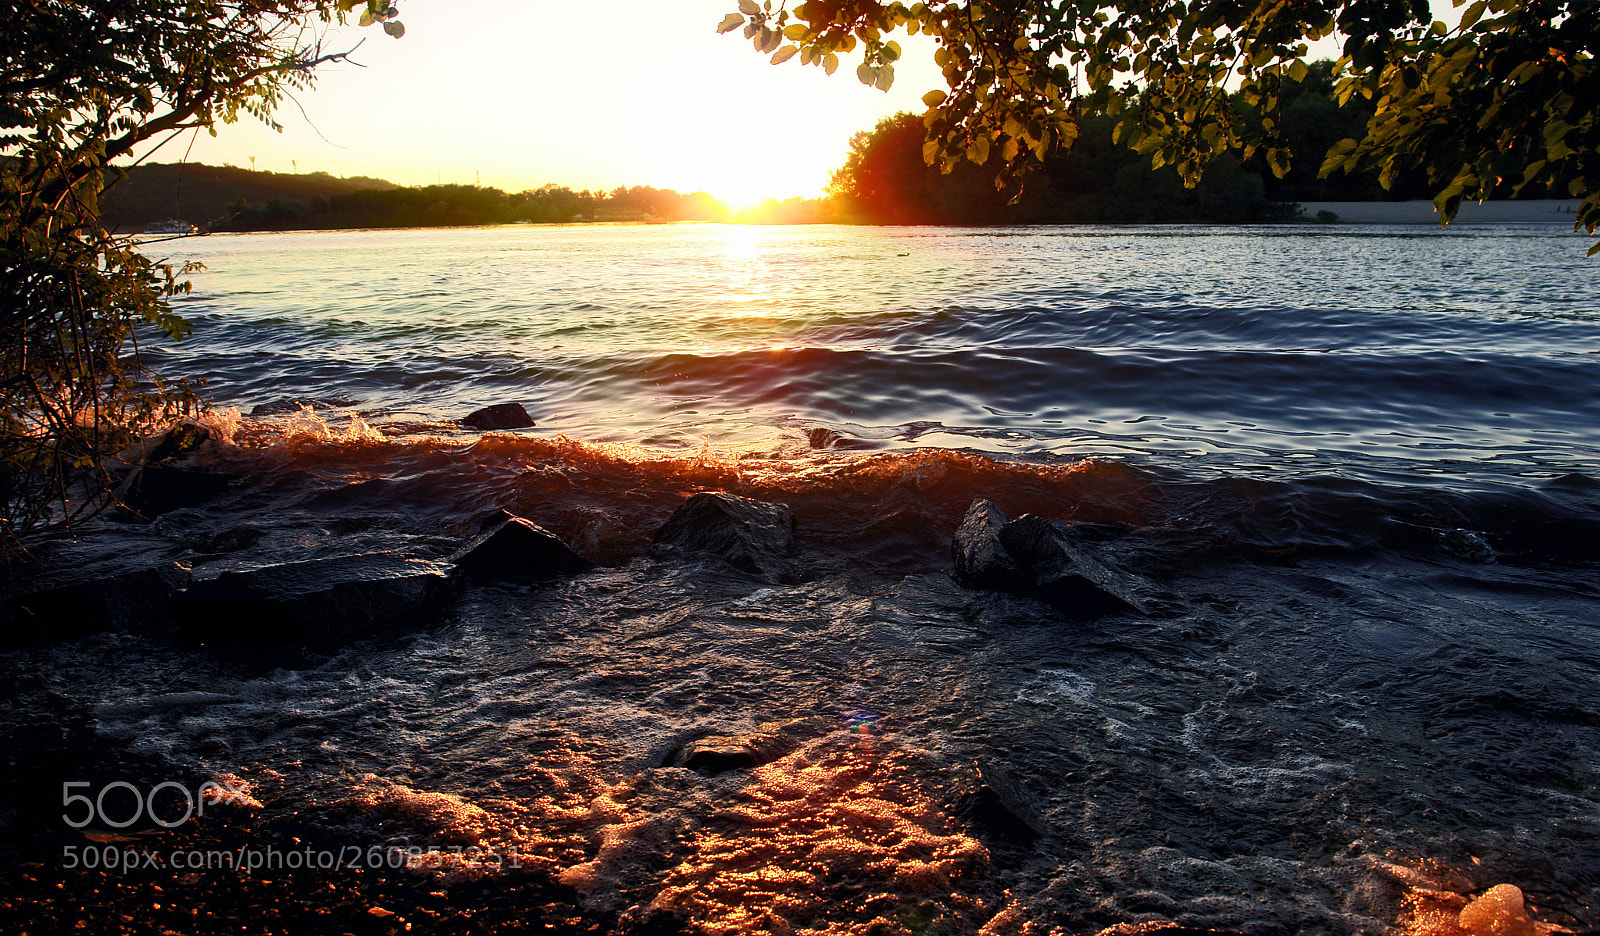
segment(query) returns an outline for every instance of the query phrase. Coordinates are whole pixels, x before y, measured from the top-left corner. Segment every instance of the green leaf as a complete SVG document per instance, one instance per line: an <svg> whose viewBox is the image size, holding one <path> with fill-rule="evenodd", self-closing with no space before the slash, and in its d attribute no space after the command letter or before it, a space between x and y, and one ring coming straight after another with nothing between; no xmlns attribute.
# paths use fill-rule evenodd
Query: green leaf
<svg viewBox="0 0 1600 936"><path fill-rule="evenodd" d="M990 150L990 141L988 136L980 134L970 141L966 150L966 156L972 162L979 165L985 164L989 158Z"/></svg>
<svg viewBox="0 0 1600 936"><path fill-rule="evenodd" d="M786 62L800 51L797 46L789 45L781 48L771 56L771 64L777 65Z"/></svg>
<svg viewBox="0 0 1600 936"><path fill-rule="evenodd" d="M728 13L717 27L718 34L724 34L733 30L744 24L745 20L743 16L738 13Z"/></svg>
<svg viewBox="0 0 1600 936"><path fill-rule="evenodd" d="M823 66L826 74L831 75L836 71L840 63L837 54L829 52L823 59Z"/></svg>
<svg viewBox="0 0 1600 936"><path fill-rule="evenodd" d="M873 66L866 62L862 62L858 67L856 73L859 81L863 84L870 86L876 82L877 78L876 70Z"/></svg>
<svg viewBox="0 0 1600 936"><path fill-rule="evenodd" d="M1282 179L1288 174L1290 167L1286 151L1280 148L1269 148L1266 152L1266 158L1270 169L1276 178Z"/></svg>
<svg viewBox="0 0 1600 936"><path fill-rule="evenodd" d="M1527 166L1524 172L1522 182L1516 187L1519 189L1533 181L1535 177L1543 171L1547 164L1546 160L1539 160Z"/></svg>
<svg viewBox="0 0 1600 936"><path fill-rule="evenodd" d="M877 75L874 84L877 89L885 92L889 91L892 86L895 75L893 64L885 64L877 69Z"/></svg>
<svg viewBox="0 0 1600 936"><path fill-rule="evenodd" d="M398 21L393 20L383 23L383 31L390 36L397 39L403 37L405 33L405 29L404 24Z"/></svg>
<svg viewBox="0 0 1600 936"><path fill-rule="evenodd" d="M1487 8L1488 4L1487 0L1477 0L1464 11L1459 22L1459 29L1464 32L1470 29L1479 21Z"/></svg>
<svg viewBox="0 0 1600 936"><path fill-rule="evenodd" d="M939 106L948 96L946 92L940 89L935 89L926 93L921 99L927 108L932 108Z"/></svg>
<svg viewBox="0 0 1600 936"><path fill-rule="evenodd" d="M746 15L753 16L762 12L760 5L752 0L738 0L738 6L740 11Z"/></svg>

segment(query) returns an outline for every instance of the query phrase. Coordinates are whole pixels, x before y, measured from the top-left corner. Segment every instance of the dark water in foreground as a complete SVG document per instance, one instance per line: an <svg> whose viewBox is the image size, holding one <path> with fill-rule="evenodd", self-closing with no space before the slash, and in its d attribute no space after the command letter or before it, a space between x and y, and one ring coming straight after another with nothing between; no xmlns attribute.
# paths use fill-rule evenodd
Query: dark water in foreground
<svg viewBox="0 0 1600 936"><path fill-rule="evenodd" d="M212 270L195 281L195 343L163 354L166 371L206 376L219 404L264 409L203 458L246 478L208 506L174 512L116 542L212 570L375 551L438 558L500 506L536 520L603 565L598 571L543 588L469 588L435 624L279 669L139 635L110 635L10 654L9 671L79 706L106 748L251 789L254 821L328 847L415 849L405 877L445 892L521 868L573 888L586 912L667 919L703 932L1083 933L1163 922L1241 932L1435 932L1466 896L1503 881L1522 887L1540 923L1585 933L1600 924L1600 405L1595 374L1600 322L1582 240L1549 226L1432 229L731 229L708 226L474 230L215 238L193 243ZM949 540L967 504L983 496L1016 513L1122 525L1100 547L1109 559L1160 584L1173 613L1072 622L1031 599L962 590L949 579ZM781 586L651 552L649 536L686 495L709 487L792 505L803 582ZM753 736L776 760L711 778L664 764L701 735ZM981 769L1042 834L1017 836L961 806ZM481 437L452 423L473 407L505 400L524 402L539 427Z"/></svg>

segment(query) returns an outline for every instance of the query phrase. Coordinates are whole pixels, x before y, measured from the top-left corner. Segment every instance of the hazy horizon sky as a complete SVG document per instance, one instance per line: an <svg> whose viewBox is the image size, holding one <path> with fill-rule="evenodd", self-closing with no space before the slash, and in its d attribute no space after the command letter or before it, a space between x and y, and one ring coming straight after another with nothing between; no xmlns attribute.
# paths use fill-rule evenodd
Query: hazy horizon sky
<svg viewBox="0 0 1600 936"><path fill-rule="evenodd" d="M401 184L476 183L515 192L549 183L599 191L632 184L710 193L731 203L818 193L845 156L851 135L900 110L922 112L921 96L943 83L927 42L899 37L906 51L889 94L864 86L854 76L860 50L830 76L797 60L773 67L739 32L718 36L716 26L737 0L623 0L597 7L544 0L400 0L406 36L396 41L375 28L346 27L327 37L329 50L364 41L349 63L320 67L316 84L279 108L280 135L250 116L217 128L217 136L186 134L161 147L148 161L229 164L266 171L378 176Z"/></svg>

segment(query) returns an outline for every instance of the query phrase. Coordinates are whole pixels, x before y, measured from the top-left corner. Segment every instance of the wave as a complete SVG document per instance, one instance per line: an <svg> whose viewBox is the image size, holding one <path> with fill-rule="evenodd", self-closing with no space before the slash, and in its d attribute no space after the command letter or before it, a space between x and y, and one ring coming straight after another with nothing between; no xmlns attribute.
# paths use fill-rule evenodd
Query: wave
<svg viewBox="0 0 1600 936"><path fill-rule="evenodd" d="M1470 487L1379 482L1319 474L1290 478L1254 477L1138 465L1118 459L1011 458L945 448L871 452L832 449L829 429L791 430L758 447L686 451L492 432L470 442L454 436L386 436L352 414L347 427L330 428L308 410L291 420L250 423L213 456L218 467L240 476L226 510L323 517L330 513L382 517L385 527L466 536L482 515L501 508L535 519L605 564L619 565L644 552L658 524L688 495L708 488L791 505L799 522L802 556L819 574L851 568L898 574L947 568L950 537L973 499L988 498L1012 515L1032 513L1072 523L1110 524L1133 535L1123 547L1130 562L1156 573L1173 563L1230 559L1277 562L1312 556L1393 553L1471 563L1589 563L1600 557L1600 481L1584 473L1519 484L1481 482Z"/></svg>

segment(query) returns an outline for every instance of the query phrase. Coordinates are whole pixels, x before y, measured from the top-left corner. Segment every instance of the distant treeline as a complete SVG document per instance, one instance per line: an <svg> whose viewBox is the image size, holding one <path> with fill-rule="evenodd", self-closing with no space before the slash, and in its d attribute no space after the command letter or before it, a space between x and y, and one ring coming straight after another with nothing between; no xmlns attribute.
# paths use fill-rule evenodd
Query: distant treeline
<svg viewBox="0 0 1600 936"><path fill-rule="evenodd" d="M111 228L134 233L153 223L180 218L212 231L240 231L445 226L528 222L750 220L771 223L803 223L837 220L826 200L796 199L773 201L734 213L706 193L686 194L643 186L620 187L609 192L577 191L553 184L531 191L509 193L493 188L454 184L404 188L383 180L362 177L339 179L325 173L281 174L199 164L152 164L121 170L102 200L103 217Z"/></svg>
<svg viewBox="0 0 1600 936"><path fill-rule="evenodd" d="M259 205L243 199L229 206L227 217L212 230L244 231L319 228L418 227L515 223L520 222L545 223L612 221L647 222L753 220L792 224L833 219L820 201L800 199L768 203L737 216L707 193L680 194L676 191L645 186L619 187L609 192L577 191L553 184L529 191L507 193L498 189L463 185L442 185L386 190L368 190L314 197L304 203L273 199Z"/></svg>
<svg viewBox="0 0 1600 936"><path fill-rule="evenodd" d="M1174 168L1152 169L1150 159L1112 141L1114 119L1099 112L1080 120L1080 136L1070 152L1048 157L1042 167L1023 178L1020 190L996 192L993 169L965 164L947 175L923 162L924 129L920 118L906 112L883 120L871 131L855 135L845 165L835 172L829 187L842 218L856 222L893 224L1120 223L1241 223L1291 219L1299 215L1299 203L1317 201L1371 201L1431 198L1435 189L1422 174L1403 174L1388 191L1379 184L1377 174L1317 176L1324 154L1337 140L1362 136L1373 104L1357 96L1341 107L1332 93L1332 62L1314 63L1304 81L1286 85L1274 117L1295 157L1285 177L1277 178L1259 155L1245 162L1232 153L1215 159L1195 189L1185 188ZM1259 124L1260 115L1236 100L1235 106L1242 120ZM1522 197L1542 197L1547 193L1530 187Z"/></svg>

